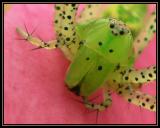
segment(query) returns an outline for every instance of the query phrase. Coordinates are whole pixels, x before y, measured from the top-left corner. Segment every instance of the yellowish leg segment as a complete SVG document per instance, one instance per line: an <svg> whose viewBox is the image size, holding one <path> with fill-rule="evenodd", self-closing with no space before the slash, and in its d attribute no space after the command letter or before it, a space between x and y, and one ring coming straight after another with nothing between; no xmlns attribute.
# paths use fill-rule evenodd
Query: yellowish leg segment
<svg viewBox="0 0 160 128"><path fill-rule="evenodd" d="M113 81L108 81L107 84L110 89L116 92L117 92L117 94L121 95L124 99L131 103L141 107L147 109L151 111L156 111L156 97L154 96L152 96L142 92L134 90L133 88L132 90L132 85L130 84L123 84L113 83Z"/></svg>
<svg viewBox="0 0 160 128"><path fill-rule="evenodd" d="M145 26L142 30L138 35L134 41L134 47L135 57L136 57L140 56L138 55L141 54L143 50L148 44L153 37L153 36L156 32L156 9L153 13L146 17L148 18L144 21L146 22L144 26Z"/></svg>
<svg viewBox="0 0 160 128"><path fill-rule="evenodd" d="M78 24L79 23L84 22L88 20L91 20L101 18L103 17L103 12L106 11L106 4L102 5L104 4L85 4L85 8L84 9L81 13L77 19Z"/></svg>
<svg viewBox="0 0 160 128"><path fill-rule="evenodd" d="M40 39L36 37L34 37L27 32L26 32L20 28L16 28L17 33L25 40L29 42L35 46L37 47L35 48L39 48L52 49L56 48L56 43L57 41L56 40L52 40L47 42L45 42Z"/></svg>
<svg viewBox="0 0 160 128"><path fill-rule="evenodd" d="M140 84L141 84L152 81L156 80L156 66L152 66L138 70L134 69L135 68L126 69L122 67L119 67L119 69L117 69L110 75L109 80L111 80L111 81L123 84L124 83Z"/></svg>

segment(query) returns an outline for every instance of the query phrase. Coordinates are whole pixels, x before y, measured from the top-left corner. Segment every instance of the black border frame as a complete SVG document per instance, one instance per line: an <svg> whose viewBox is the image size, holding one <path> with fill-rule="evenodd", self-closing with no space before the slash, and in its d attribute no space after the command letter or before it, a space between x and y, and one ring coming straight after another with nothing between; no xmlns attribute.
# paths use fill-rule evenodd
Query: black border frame
<svg viewBox="0 0 160 128"><path fill-rule="evenodd" d="M156 117L156 124L4 124L4 68L3 68L5 64L4 63L4 4L50 4L57 3L55 4L72 3L76 3L85 4L89 3L96 4L123 4L121 3L130 4L132 3L137 4L143 3L150 4L156 4L156 15L157 21L156 28L157 26L156 33L156 58L157 72L156 89L156 95L157 93L156 100L157 102L158 100L158 68L158 2L126 2L20 2L16 1L18 2L2 2L2 34L2 66L2 98L2 126L34 126L56 126L65 125L69 126L71 125L76 126L81 125L85 126L83 125L89 126L93 125L100 126L114 126L112 125L119 126L130 126L132 125L137 126L141 125L142 126L158 126L158 101L157 104L156 110L157 108Z"/></svg>

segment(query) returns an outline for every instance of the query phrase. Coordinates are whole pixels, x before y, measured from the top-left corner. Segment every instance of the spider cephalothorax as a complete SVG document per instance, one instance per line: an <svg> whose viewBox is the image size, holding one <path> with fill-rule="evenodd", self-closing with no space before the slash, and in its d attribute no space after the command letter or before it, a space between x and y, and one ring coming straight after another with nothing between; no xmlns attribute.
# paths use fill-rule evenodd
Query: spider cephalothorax
<svg viewBox="0 0 160 128"><path fill-rule="evenodd" d="M108 107L112 102L112 100L109 92L110 90L114 91L123 97L129 102L142 107L148 109L152 111L156 111L156 98L147 94L137 91L142 85L144 83L152 81L156 79L156 66L148 67L140 70L136 70L133 66L135 58L139 55L152 37L156 30L156 12L152 13L146 25L145 29L143 29L142 24L145 17L147 5L130 5L131 8L126 7L129 5L116 5L114 12L111 12L111 9L106 10L102 8L102 13L98 15L98 11L101 5L87 5L87 7L76 20L76 13L78 6L77 4L55 4L55 15L54 20L55 30L57 34L56 39L47 43L44 42L19 28L17 28L17 32L24 38L28 41L40 48L52 49L59 48L63 51L66 56L71 62L71 64L68 70L65 81L69 89L78 95L82 96L84 103L87 108L101 111ZM104 88L104 101L100 104L94 104L89 101L88 97L93 93L100 87ZM135 11L132 13L130 9L135 8ZM124 18L121 14L126 14ZM139 9L143 7L143 10Z"/></svg>

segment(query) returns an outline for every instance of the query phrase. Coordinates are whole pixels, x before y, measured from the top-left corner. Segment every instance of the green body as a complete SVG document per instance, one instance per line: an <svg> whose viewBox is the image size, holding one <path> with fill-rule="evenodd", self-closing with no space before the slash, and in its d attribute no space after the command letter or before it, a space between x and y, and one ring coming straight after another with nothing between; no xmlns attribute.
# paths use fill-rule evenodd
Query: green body
<svg viewBox="0 0 160 128"><path fill-rule="evenodd" d="M84 45L82 45L78 51L72 64L71 64L66 77L66 82L69 88L73 88L77 86L80 86L80 95L84 96L86 97L90 95L100 87L104 84L104 83L109 77L109 76L119 64L124 67L131 67L134 61L133 50L132 42L133 44L132 35L130 31L122 22L114 19L98 19L100 20L88 21L87 23L78 25L76 31L77 29L78 36L81 41L83 41Z"/></svg>

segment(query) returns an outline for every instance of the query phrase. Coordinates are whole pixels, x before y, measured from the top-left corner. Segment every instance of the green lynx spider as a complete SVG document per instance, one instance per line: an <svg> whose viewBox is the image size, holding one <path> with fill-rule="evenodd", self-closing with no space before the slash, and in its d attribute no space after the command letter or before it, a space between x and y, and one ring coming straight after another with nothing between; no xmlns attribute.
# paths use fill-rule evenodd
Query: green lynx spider
<svg viewBox="0 0 160 128"><path fill-rule="evenodd" d="M146 5L133 5L135 4L127 5L110 5L110 7L106 9L97 4L87 4L86 7L78 18L76 20L76 14L78 6L77 4L55 4L55 11L54 22L56 34L56 39L48 42L45 42L38 38L33 36L20 28L16 29L20 36L26 40L39 48L51 49L60 48L68 59L72 62L68 70L65 82L66 82L68 88L72 91L78 95L82 96L83 102L87 108L96 110L101 111L108 107L112 102L110 91L114 91L120 95L126 100L131 103L152 111L156 111L156 100L155 96L151 96L142 92L138 91L142 84L155 80L156 80L156 66L151 66L143 69L137 70L132 67L135 59L142 51L147 44L153 36L156 31L156 15L155 11L149 15L149 19L145 26L146 27L142 27L144 18L146 14ZM100 104L91 103L88 99L89 96L99 88L104 88L104 101ZM128 14L127 18L120 14L125 14L125 16ZM98 14L99 10L103 11L102 13ZM134 8L134 11L130 11Z"/></svg>

